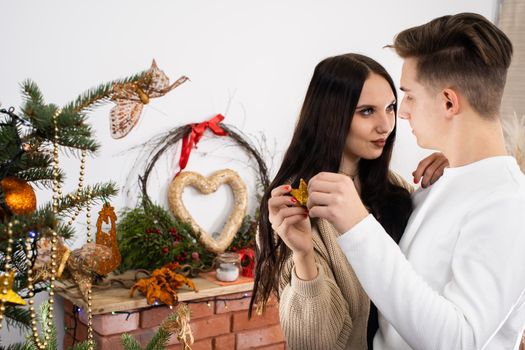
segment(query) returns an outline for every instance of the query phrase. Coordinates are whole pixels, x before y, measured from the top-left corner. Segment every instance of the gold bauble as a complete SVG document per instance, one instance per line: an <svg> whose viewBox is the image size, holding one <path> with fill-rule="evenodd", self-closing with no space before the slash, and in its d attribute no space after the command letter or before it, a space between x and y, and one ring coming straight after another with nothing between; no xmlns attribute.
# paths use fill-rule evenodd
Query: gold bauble
<svg viewBox="0 0 525 350"><path fill-rule="evenodd" d="M0 181L0 186L4 193L4 198L6 204L13 214L20 215L29 214L36 210L36 196L30 184L23 180L12 177L6 177Z"/></svg>

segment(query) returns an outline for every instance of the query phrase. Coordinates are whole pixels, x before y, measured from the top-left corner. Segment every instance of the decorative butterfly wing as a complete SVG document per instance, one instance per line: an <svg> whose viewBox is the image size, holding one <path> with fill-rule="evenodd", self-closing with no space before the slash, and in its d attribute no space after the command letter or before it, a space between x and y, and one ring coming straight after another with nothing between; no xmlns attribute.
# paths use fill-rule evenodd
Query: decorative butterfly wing
<svg viewBox="0 0 525 350"><path fill-rule="evenodd" d="M139 95L137 91L137 85L134 83L126 83L124 84L117 84L113 86L111 97L112 101L116 102L120 100L125 100L140 101Z"/></svg>
<svg viewBox="0 0 525 350"><path fill-rule="evenodd" d="M110 113L111 124L110 126L112 138L118 139L127 135L137 123L142 111L143 105L149 103L150 98L160 97L187 81L187 77L183 76L176 81L171 85L169 85L169 79L163 71L159 69L154 59L150 68L139 81L132 83L121 84L113 86L111 98L116 104L112 109Z"/></svg>
<svg viewBox="0 0 525 350"><path fill-rule="evenodd" d="M165 73L157 67L155 60L153 60L151 68L147 71L144 81L144 83L141 87L149 97L159 97L165 94L164 90L169 86L169 79Z"/></svg>
<svg viewBox="0 0 525 350"><path fill-rule="evenodd" d="M170 91L174 89L189 79L185 76L181 77L171 85L169 85L169 79L163 71L159 69L154 59L151 67L146 74L145 86L140 86L150 98L160 97L164 95Z"/></svg>
<svg viewBox="0 0 525 350"><path fill-rule="evenodd" d="M128 134L133 128L137 123L139 119L143 108L143 104L139 101L121 99L116 101L116 106L113 107L110 112L110 118L111 122L110 124L111 136L116 139L122 138Z"/></svg>

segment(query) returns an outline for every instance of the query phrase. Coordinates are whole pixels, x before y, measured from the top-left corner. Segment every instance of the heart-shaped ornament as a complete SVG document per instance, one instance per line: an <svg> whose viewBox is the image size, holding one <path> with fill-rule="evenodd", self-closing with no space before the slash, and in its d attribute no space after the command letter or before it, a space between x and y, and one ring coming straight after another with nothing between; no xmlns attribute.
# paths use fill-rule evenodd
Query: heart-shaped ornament
<svg viewBox="0 0 525 350"><path fill-rule="evenodd" d="M217 254L225 251L231 243L239 229L246 214L247 204L247 192L245 184L240 177L235 171L228 169L224 169L214 173L207 178L196 172L183 172L174 178L169 188L168 195L168 200L170 208L173 214L181 220L189 223L194 231L199 234L199 240L206 249ZM182 197L183 191L186 186L192 186L203 194L209 194L215 192L223 183L231 187L234 197L234 207L232 212L229 216L223 229L217 238L213 237L200 226L196 222L183 204Z"/></svg>

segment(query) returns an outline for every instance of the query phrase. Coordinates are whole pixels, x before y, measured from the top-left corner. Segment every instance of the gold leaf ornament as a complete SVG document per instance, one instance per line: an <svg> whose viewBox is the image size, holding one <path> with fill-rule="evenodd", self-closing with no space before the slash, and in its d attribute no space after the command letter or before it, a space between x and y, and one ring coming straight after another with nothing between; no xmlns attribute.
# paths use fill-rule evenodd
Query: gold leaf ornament
<svg viewBox="0 0 525 350"><path fill-rule="evenodd" d="M216 172L207 178L196 172L183 172L176 176L170 185L168 195L169 206L174 215L184 221L188 222L196 233L199 233L199 239L202 245L210 251L217 254L225 251L231 243L240 228L247 209L247 192L245 184L240 177L235 171L229 169L225 169ZM218 237L214 238L199 225L189 213L183 203L182 198L183 191L186 186L192 186L203 194L209 194L215 192L221 184L225 184L231 187L234 197L234 207L228 218L226 223Z"/></svg>
<svg viewBox="0 0 525 350"><path fill-rule="evenodd" d="M130 297L133 297L135 291L138 290L146 296L148 304L153 304L157 301L169 305L175 305L178 300L177 288L178 289L186 285L195 291L199 291L192 280L177 272L180 267L178 264L169 264L157 269L156 269L151 273L150 277L140 279L132 287L130 291Z"/></svg>
<svg viewBox="0 0 525 350"><path fill-rule="evenodd" d="M304 179L301 178L300 181L299 188L295 189L292 189L290 193L298 202L301 206L306 206L308 199L308 188L307 184Z"/></svg>

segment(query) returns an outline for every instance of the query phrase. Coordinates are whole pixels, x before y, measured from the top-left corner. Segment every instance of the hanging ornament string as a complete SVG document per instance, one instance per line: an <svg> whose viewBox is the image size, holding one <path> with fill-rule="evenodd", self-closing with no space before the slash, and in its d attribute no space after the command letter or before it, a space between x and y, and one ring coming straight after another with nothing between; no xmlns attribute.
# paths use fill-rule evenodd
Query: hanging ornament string
<svg viewBox="0 0 525 350"><path fill-rule="evenodd" d="M228 136L227 132L218 124L224 119L224 115L218 114L207 121L201 123L191 124L191 131L189 134L185 135L182 141L182 147L181 154L179 162L179 172L174 176L178 176L186 166L189 159L190 154L193 148L195 148L207 129L209 129L215 134L219 136Z"/></svg>
<svg viewBox="0 0 525 350"><path fill-rule="evenodd" d="M87 152L86 150L82 150L81 154L80 165L79 176L79 180L77 188L76 195L71 194L70 193L70 198L72 199L76 196L76 200L80 202L80 194L81 194L84 183L85 167ZM81 210L81 208L80 204L79 204L74 211L67 224L72 225ZM61 196L61 192L59 195Z"/></svg>
<svg viewBox="0 0 525 350"><path fill-rule="evenodd" d="M0 329L2 329L2 322L4 317L5 309L5 303L14 300L9 296L13 293L12 290L12 284L14 276L14 271L11 271L11 267L10 262L11 262L12 246L14 242L12 237L13 235L13 225L19 223L16 221L14 222L9 222L7 226L7 234L8 244L6 250L5 257L4 274L0 276L0 280L2 284L0 287ZM20 304L25 304L22 299L22 303L18 302Z"/></svg>
<svg viewBox="0 0 525 350"><path fill-rule="evenodd" d="M58 108L53 116L54 135L53 150L53 189L52 206L55 219L51 232L51 259L50 257L51 272L49 288L49 308L48 323L44 330L44 340L42 342L36 326L37 322L37 317L34 305L34 288L33 279L32 252L31 248L32 238L28 236L25 242L25 250L28 267L27 275L28 285L29 309L31 318L33 341L38 349L45 349L48 345L52 329L52 324L54 316L54 290L57 267L56 261L57 255L57 234L56 230L57 224L57 218L61 188L59 181L58 182L59 172L58 139L58 130L57 121L58 115L62 112Z"/></svg>
<svg viewBox="0 0 525 350"><path fill-rule="evenodd" d="M34 287L32 249L32 240L37 239L30 236L26 238L25 244L26 262L28 266L27 276L28 282L29 311L30 311L33 339L35 344L38 349L44 349L48 346L52 330L54 314L54 291L57 272L57 247L58 243L57 224L59 209L59 201L62 197L62 190L60 182L58 181L60 168L59 167L59 130L57 120L62 110L58 109L53 116L54 135L53 150L53 213L55 217L55 221L51 230L51 256L50 260L51 272L49 287L49 309L48 322L43 329L44 333L43 342L41 339L36 326L37 322L37 318L34 305ZM92 350L94 347L92 327L91 296L91 289L88 289L88 348ZM81 190L83 186L86 151L82 151L81 165L80 170L79 183L76 195L78 200L80 199ZM88 236L88 242L91 242L90 213L90 208L88 204L86 217ZM79 205L67 225L71 225L80 211ZM92 198L92 192L88 192L88 203Z"/></svg>
<svg viewBox="0 0 525 350"><path fill-rule="evenodd" d="M92 350L94 347L93 333L92 322L93 317L92 312L92 290L91 283L87 291L87 319L88 317L87 329L88 335L87 333L88 346L89 350ZM91 228L91 207L88 203L86 210L87 240L87 244L92 243ZM93 196L92 192L89 192L88 197L89 202ZM92 275L93 271L93 263L89 270ZM94 264L94 259L92 261Z"/></svg>

